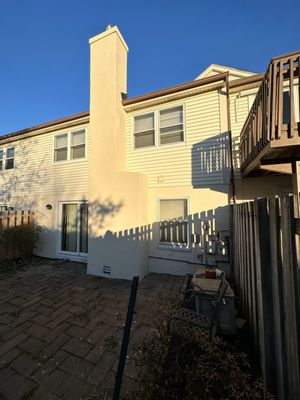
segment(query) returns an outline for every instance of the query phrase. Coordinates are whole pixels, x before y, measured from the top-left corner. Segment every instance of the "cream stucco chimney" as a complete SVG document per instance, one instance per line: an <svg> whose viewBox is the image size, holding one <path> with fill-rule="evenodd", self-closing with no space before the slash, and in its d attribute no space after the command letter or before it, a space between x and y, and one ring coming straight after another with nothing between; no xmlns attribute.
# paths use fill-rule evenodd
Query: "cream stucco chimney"
<svg viewBox="0 0 300 400"><path fill-rule="evenodd" d="M108 26L106 31L90 39L90 123L93 134L91 139L90 156L93 163L99 163L99 173L104 172L103 169L107 169L110 171L113 169L122 170L125 166L125 113L121 104L122 94L127 93L127 59L128 47L118 28Z"/></svg>
<svg viewBox="0 0 300 400"><path fill-rule="evenodd" d="M111 267L111 277L119 277L130 278L134 273L139 274L141 254L145 254L142 241L136 240L134 244L136 250L132 249L133 240L116 240L108 231L115 233L129 229L135 228L147 222L147 179L143 174L126 172L126 113L122 105L122 97L127 91L127 59L128 47L117 27L108 26L106 31L90 39L90 106L89 165L89 229L88 272L98 275L103 275L104 267Z"/></svg>

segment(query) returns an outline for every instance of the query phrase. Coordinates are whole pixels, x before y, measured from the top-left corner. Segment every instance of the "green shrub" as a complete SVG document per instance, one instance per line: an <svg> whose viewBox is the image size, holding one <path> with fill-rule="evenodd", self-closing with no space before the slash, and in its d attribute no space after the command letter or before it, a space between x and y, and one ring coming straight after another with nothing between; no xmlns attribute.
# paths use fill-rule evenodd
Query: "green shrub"
<svg viewBox="0 0 300 400"><path fill-rule="evenodd" d="M20 258L27 259L31 257L39 239L39 233L42 229L36 225L19 225L4 230L0 236L0 242L1 246L0 251L0 255L2 259L6 259L8 260Z"/></svg>
<svg viewBox="0 0 300 400"><path fill-rule="evenodd" d="M140 373L140 390L131 397L137 400L194 400L199 399L206 400L271 399L272 397L265 389L261 378L253 376L246 354L239 352L233 346L219 338L215 338L212 342L206 341L197 342L187 341L177 337L171 337L165 332L160 332L143 343L138 347L135 359Z"/></svg>

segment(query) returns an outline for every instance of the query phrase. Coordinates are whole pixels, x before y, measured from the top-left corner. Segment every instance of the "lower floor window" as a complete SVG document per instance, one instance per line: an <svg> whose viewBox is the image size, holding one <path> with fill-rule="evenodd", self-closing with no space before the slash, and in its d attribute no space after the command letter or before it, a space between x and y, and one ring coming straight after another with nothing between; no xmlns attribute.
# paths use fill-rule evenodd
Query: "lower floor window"
<svg viewBox="0 0 300 400"><path fill-rule="evenodd" d="M66 203L62 204L62 211L61 234L61 251L76 253L88 253L88 204L85 202L75 202L73 203Z"/></svg>
<svg viewBox="0 0 300 400"><path fill-rule="evenodd" d="M187 219L188 211L188 203L187 199L166 199L164 200L159 200L160 237L160 242L165 244L170 243L174 245L181 245L188 246L188 223Z"/></svg>

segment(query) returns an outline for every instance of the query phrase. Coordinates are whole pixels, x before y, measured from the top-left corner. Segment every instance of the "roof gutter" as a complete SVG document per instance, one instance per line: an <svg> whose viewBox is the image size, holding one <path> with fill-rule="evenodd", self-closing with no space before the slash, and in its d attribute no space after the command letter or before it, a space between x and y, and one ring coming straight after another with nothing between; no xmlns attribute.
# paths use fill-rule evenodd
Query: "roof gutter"
<svg viewBox="0 0 300 400"><path fill-rule="evenodd" d="M193 81L178 85L165 89L148 93L144 95L138 96L132 98L126 99L122 101L123 106L134 104L159 97L164 96L191 89L201 86L213 83L220 81L225 81L228 76L228 72L222 73L209 77Z"/></svg>
<svg viewBox="0 0 300 400"><path fill-rule="evenodd" d="M257 74L257 75L245 78L238 79L234 80L228 82L228 85L229 89L230 89L242 86L247 85L254 83L261 82L263 79L265 75L266 74Z"/></svg>
<svg viewBox="0 0 300 400"><path fill-rule="evenodd" d="M14 132L0 136L0 142L10 138L14 138L23 135L39 130L52 127L58 125L70 122L74 120L76 120L90 116L88 111L85 112L83 112L70 116L59 119L49 122L41 124L28 128Z"/></svg>

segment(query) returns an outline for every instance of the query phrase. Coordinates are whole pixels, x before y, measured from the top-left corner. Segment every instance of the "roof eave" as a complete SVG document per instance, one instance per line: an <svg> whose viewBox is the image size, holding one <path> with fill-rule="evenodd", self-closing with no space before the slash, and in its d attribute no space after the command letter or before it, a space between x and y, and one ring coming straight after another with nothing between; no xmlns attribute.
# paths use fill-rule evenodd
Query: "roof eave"
<svg viewBox="0 0 300 400"><path fill-rule="evenodd" d="M148 100L167 95L194 88L200 86L209 84L224 80L228 77L228 72L197 80L195 80L182 84L174 86L164 89L157 91L152 92L142 95L123 100L122 103L125 106L137 103Z"/></svg>
<svg viewBox="0 0 300 400"><path fill-rule="evenodd" d="M62 124L85 118L89 116L89 111L85 111L74 115L62 118L52 121L34 126L28 128L13 132L0 136L0 142L1 142L7 139L13 138L32 133L36 131L51 127L58 126Z"/></svg>

